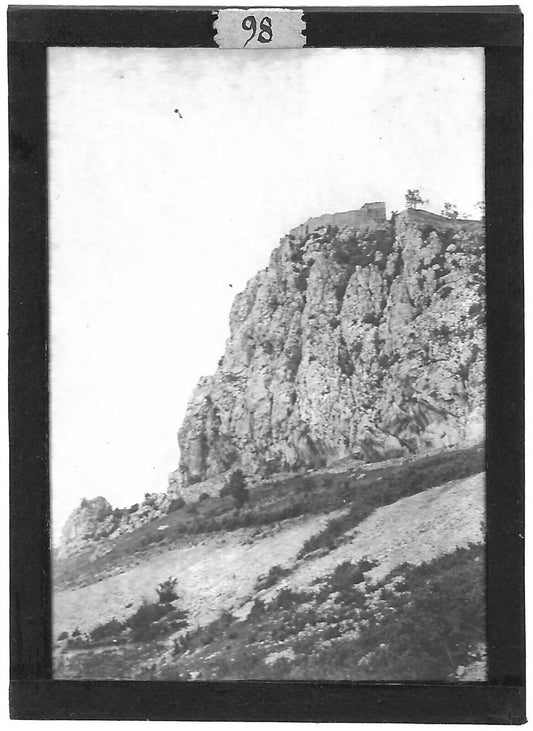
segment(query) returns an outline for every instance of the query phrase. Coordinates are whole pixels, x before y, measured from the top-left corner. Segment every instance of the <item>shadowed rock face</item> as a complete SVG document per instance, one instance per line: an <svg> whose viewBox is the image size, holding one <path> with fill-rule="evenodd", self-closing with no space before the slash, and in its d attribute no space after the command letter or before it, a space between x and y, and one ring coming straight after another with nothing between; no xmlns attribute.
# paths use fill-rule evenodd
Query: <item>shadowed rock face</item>
<svg viewBox="0 0 533 731"><path fill-rule="evenodd" d="M96 538L102 532L102 525L113 512L111 504L103 497L100 496L90 500L82 499L80 506L73 511L64 525L61 532L61 543L58 551L61 558L76 549L85 545Z"/></svg>
<svg viewBox="0 0 533 731"><path fill-rule="evenodd" d="M192 395L178 436L181 453L180 467L170 476L170 494L239 466L249 475L263 476L275 472L325 465L351 454L368 461L422 451L482 437L484 426L484 364L485 342L484 234L481 223L453 221L421 211L408 210L395 217L394 224L370 220L356 227L320 228L308 236L286 236L272 253L268 267L256 275L234 301L230 316L230 337L216 374L201 379Z"/></svg>
<svg viewBox="0 0 533 731"><path fill-rule="evenodd" d="M78 507L73 510L63 528L61 534L61 538L56 555L59 560L88 548L94 548L109 536L116 537L124 533L129 533L167 513L170 505L169 496L165 493L146 493L144 501L133 505L129 508L112 508L111 504L103 497L97 497L93 499L83 499Z"/></svg>

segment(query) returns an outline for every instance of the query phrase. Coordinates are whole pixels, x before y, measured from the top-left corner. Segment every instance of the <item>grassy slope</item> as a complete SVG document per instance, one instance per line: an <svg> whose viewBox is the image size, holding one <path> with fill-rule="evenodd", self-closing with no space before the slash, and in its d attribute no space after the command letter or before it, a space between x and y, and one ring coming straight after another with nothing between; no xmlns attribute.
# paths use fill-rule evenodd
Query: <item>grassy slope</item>
<svg viewBox="0 0 533 731"><path fill-rule="evenodd" d="M355 460L344 460L337 466L302 475L284 476L264 481L250 492L250 502L240 511L234 510L232 497L214 498L188 506L121 536L104 540L99 547L99 552L88 550L64 560L54 562L54 587L56 591L86 586L145 562L166 551L187 545L207 533L227 533L241 527L269 527L290 518L306 516L320 516L349 506L351 515L339 528L339 532L367 517L376 508L447 481L475 474L484 469L484 450L481 444L462 449L446 450L416 458L402 458L366 466Z"/></svg>
<svg viewBox="0 0 533 731"><path fill-rule="evenodd" d="M114 615L125 617L135 609L143 593L155 598L155 584L174 573L180 580L180 605L191 613L188 639L175 649L171 628L160 621L161 638L129 643L127 632L117 635L118 647L110 640L105 646L85 645L83 649L56 653L56 669L60 677L187 677L200 671L203 677L315 677L313 667L303 668L301 657L309 654L310 640L318 648L337 647L340 659L345 654L340 645L354 641L358 608L349 600L344 607L335 605L335 598L319 595L338 565L368 556L378 563L368 574L369 582L384 582L386 575L403 563L419 564L483 539L484 485L482 474L443 485L446 477L479 473L483 466L483 450L470 449L386 465L373 471L366 468L329 475L299 477L300 484L272 483L254 493L248 516L268 497L270 511L300 505L303 491L311 513L281 522L179 538L181 546L156 546L136 558L140 563L133 569L125 570L132 555L123 555L123 573L101 579L110 567L81 576L82 589L72 587L56 595L56 632L73 629L73 623L87 616L86 628ZM450 673L451 664L466 663L469 652L463 648L448 664L423 670L415 664L412 673ZM371 670L339 665L339 675L332 674L335 663L331 658L327 677L368 677ZM330 509L336 507L334 529L324 530L329 516L312 514L325 498ZM297 599L284 608L276 605L287 591L312 595L306 600ZM323 534L315 551L309 554L301 548L315 534ZM263 615L252 609L254 598L268 608ZM289 636L281 637L292 616L296 625ZM215 499L199 507L218 510ZM323 479L329 480L327 497L323 496ZM225 610L234 613L232 621L220 614ZM194 518L199 525L205 517L200 511ZM365 587L364 593L370 601L375 594ZM279 563L285 568L268 572ZM452 572L468 570L458 565ZM409 496L395 501L403 493Z"/></svg>
<svg viewBox="0 0 533 731"><path fill-rule="evenodd" d="M224 618L175 642L173 650L159 666L145 668L145 676L166 679L186 678L198 668L203 679L258 679L405 680L458 680L468 665L484 660L484 546L471 544L417 566L403 563L379 581L373 581L369 572L362 572L371 562L343 563L325 577L318 588L307 592L284 589L267 607L258 602L249 616L241 621Z"/></svg>

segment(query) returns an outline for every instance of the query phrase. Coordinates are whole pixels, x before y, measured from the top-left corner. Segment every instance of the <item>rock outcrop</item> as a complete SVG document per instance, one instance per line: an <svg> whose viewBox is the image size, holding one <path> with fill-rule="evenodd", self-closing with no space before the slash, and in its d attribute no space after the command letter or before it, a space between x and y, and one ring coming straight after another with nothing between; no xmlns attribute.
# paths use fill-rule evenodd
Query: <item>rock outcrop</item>
<svg viewBox="0 0 533 731"><path fill-rule="evenodd" d="M271 255L268 267L258 273L235 299L230 316L230 336L215 374L201 378L191 397L178 437L181 455L179 467L170 477L169 496L191 491L191 486L209 479L215 483L222 474L238 466L251 476L265 476L273 473L327 465L348 455L371 461L456 444L483 436L484 418L485 289L484 284L484 231L480 222L452 220L410 208L388 221L377 221L370 215L355 227L324 226L308 234L285 236Z"/></svg>
<svg viewBox="0 0 533 731"><path fill-rule="evenodd" d="M64 525L61 532L61 541L58 551L58 557L62 557L78 550L82 547L91 543L96 538L103 534L102 529L112 517L113 511L111 504L103 497L100 496L89 500L83 498L78 508L73 511Z"/></svg>
<svg viewBox="0 0 533 731"><path fill-rule="evenodd" d="M112 508L111 504L104 498L99 496L93 499L82 499L80 504L71 514L62 529L60 542L56 551L56 558L62 559L88 548L92 549L102 547L103 540L111 536L115 538L124 533L128 533L168 513L171 506L171 500L166 493L146 493L144 501L133 505L128 508Z"/></svg>

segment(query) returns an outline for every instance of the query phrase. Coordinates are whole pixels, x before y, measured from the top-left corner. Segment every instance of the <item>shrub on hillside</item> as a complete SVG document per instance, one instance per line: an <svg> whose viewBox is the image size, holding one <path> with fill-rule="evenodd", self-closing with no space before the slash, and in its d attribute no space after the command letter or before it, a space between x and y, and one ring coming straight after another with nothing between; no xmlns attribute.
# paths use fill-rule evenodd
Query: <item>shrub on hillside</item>
<svg viewBox="0 0 533 731"><path fill-rule="evenodd" d="M91 642L99 642L113 638L115 638L123 632L126 627L125 623L119 621L115 618L105 623L99 624L89 633Z"/></svg>
<svg viewBox="0 0 533 731"><path fill-rule="evenodd" d="M368 624L362 628L359 642L365 654L365 666L371 678L390 679L445 680L456 671L457 665L468 664L477 645L485 641L485 595L484 546L471 545L416 567L404 565L395 570L391 576L401 576L408 591L398 594L393 601L389 598L381 612L382 616L378 621L370 612ZM388 652L379 651L384 644Z"/></svg>
<svg viewBox="0 0 533 731"><path fill-rule="evenodd" d="M220 505L221 513L207 517L200 516L197 503L189 507L187 513L192 518L175 527L175 534L185 535L213 531L230 531L243 526L269 524L304 515L324 513L349 504L349 515L331 520L322 531L309 539L298 554L299 559L315 549L334 547L344 532L354 527L379 507L453 479L464 478L484 470L484 452L482 447L474 447L421 458L415 462L396 465L367 475L360 481L351 473L297 475L282 482L279 486L269 481L265 487L275 488L273 504L264 504L261 487L257 493L258 499L243 510L229 512L224 504ZM143 546L164 538L163 534L142 539ZM219 493L221 497L230 496L231 487L229 481Z"/></svg>
<svg viewBox="0 0 533 731"><path fill-rule="evenodd" d="M156 589L158 596L158 603L163 604L169 603L178 599L178 596L175 590L178 582L176 577L170 577L166 581L162 582L158 585Z"/></svg>
<svg viewBox="0 0 533 731"><path fill-rule="evenodd" d="M172 605L168 604L153 603L149 603L145 600L134 613L126 621L126 625L131 631L131 638L134 642L147 641L167 632L169 628L159 621L172 610Z"/></svg>
<svg viewBox="0 0 533 731"><path fill-rule="evenodd" d="M267 575L259 578L256 584L256 591L267 589L275 585L279 580L285 576L290 573L290 569L283 567L279 565L273 565L270 569Z"/></svg>
<svg viewBox="0 0 533 731"><path fill-rule="evenodd" d="M340 592L352 590L355 585L359 584L365 580L365 574L373 568L377 566L377 562L370 561L365 557L356 563L346 561L338 565L329 579L328 583L329 589L333 592Z"/></svg>
<svg viewBox="0 0 533 731"><path fill-rule="evenodd" d="M175 608L169 603L149 603L145 600L138 608L125 622L125 626L130 629L130 636L132 641L137 642L142 642L149 641L156 638L187 627L187 612L181 609Z"/></svg>
<svg viewBox="0 0 533 731"><path fill-rule="evenodd" d="M304 591L299 592L289 588L283 588L278 594L271 605L271 609L290 609L297 605L303 604L311 599L312 595Z"/></svg>
<svg viewBox="0 0 533 731"><path fill-rule="evenodd" d="M147 547L154 543L158 543L164 540L165 536L164 536L163 532L157 531L150 531L145 535L141 537L140 544L143 547Z"/></svg>
<svg viewBox="0 0 533 731"><path fill-rule="evenodd" d="M170 501L167 511L169 514L178 510L182 509L186 504L185 500L181 497L179 497Z"/></svg>
<svg viewBox="0 0 533 731"><path fill-rule="evenodd" d="M353 523L349 516L341 516L330 520L322 530L315 534L305 541L297 555L298 560L302 558L308 554L322 548L332 550L336 544L336 539L350 527Z"/></svg>
<svg viewBox="0 0 533 731"><path fill-rule="evenodd" d="M210 495L206 492L202 492L199 497L198 502L202 502L209 499L210 497Z"/></svg>
<svg viewBox="0 0 533 731"><path fill-rule="evenodd" d="M168 604L150 603L146 599L138 608L126 621L126 624L129 628L134 629L141 626L152 623L157 621L170 612L173 608Z"/></svg>
<svg viewBox="0 0 533 731"><path fill-rule="evenodd" d="M234 499L236 507L239 509L249 500L249 492L246 486L246 481L242 470L238 469L233 472L227 485L223 487L219 493L220 497L230 496Z"/></svg>
<svg viewBox="0 0 533 731"><path fill-rule="evenodd" d="M192 650L204 647L219 639L226 637L228 628L231 627L235 620L232 614L225 610L219 617L207 625L190 632L174 641L173 655L178 655L188 650Z"/></svg>
<svg viewBox="0 0 533 731"><path fill-rule="evenodd" d="M229 483L226 483L219 491L219 497L222 498L229 496L230 496L230 487Z"/></svg>
<svg viewBox="0 0 533 731"><path fill-rule="evenodd" d="M315 481L312 477L308 476L303 476L296 480L295 489L297 492L304 493L311 490L316 487Z"/></svg>
<svg viewBox="0 0 533 731"><path fill-rule="evenodd" d="M256 619L265 615L266 610L265 605L263 601L256 597L250 611L249 616L252 619Z"/></svg>

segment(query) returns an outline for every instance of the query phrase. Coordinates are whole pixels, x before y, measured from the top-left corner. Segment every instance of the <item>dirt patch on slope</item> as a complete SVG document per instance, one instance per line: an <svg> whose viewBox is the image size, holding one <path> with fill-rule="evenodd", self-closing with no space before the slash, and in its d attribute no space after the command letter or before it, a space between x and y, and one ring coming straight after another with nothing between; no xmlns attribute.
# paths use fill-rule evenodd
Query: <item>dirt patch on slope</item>
<svg viewBox="0 0 533 731"><path fill-rule="evenodd" d="M153 601L157 599L156 585L174 575L178 578L181 604L188 609L191 624L209 622L225 610L231 610L239 605L253 592L258 576L265 573L274 565L292 565L303 543L313 534L322 529L328 520L344 511L335 511L330 514L289 520L273 527L240 529L222 534L209 534L199 541L197 536L193 543L152 556L141 564L88 586L57 592L54 596L53 616L54 620L54 637L65 630L70 631L77 627L82 631L88 631L97 624L116 618L123 619L132 614L144 598Z"/></svg>
<svg viewBox="0 0 533 731"><path fill-rule="evenodd" d="M452 481L398 501L378 509L358 526L350 532L351 539L324 556L310 557L295 568L292 574L272 588L263 592L262 598L268 599L274 596L285 586L299 591L305 589L319 578L332 572L336 566L345 561L355 562L366 556L380 564L368 575L375 580L381 580L397 566L405 562L418 565L471 543L481 543L484 539L485 499L485 474L481 473L465 479Z"/></svg>
<svg viewBox="0 0 533 731"><path fill-rule="evenodd" d="M268 527L238 529L228 533L197 536L189 543L151 556L140 564L88 586L59 592L54 595L54 637L64 630L71 631L77 626L82 632L113 618L123 619L132 614L143 599L156 600L156 585L171 576L177 576L179 584L180 605L188 609L190 626L209 623L224 611L231 611L238 616L246 616L254 598L271 599L285 586L301 591L330 573L343 561L355 562L365 556L379 563L369 576L378 581L403 562L419 564L463 546L484 541L483 524L485 513L484 474L479 475L447 483L380 508L347 534L345 542L325 555L314 555L297 562L296 555L306 540L323 529L329 520L346 512L340 509L325 515L293 519ZM273 587L257 594L255 587L258 577L267 573L274 564L294 569Z"/></svg>

